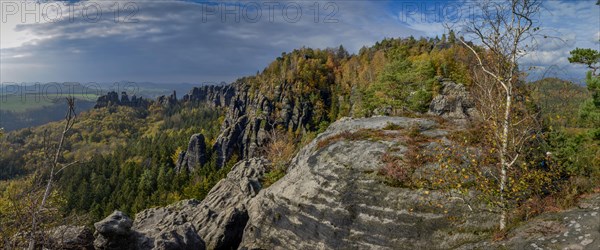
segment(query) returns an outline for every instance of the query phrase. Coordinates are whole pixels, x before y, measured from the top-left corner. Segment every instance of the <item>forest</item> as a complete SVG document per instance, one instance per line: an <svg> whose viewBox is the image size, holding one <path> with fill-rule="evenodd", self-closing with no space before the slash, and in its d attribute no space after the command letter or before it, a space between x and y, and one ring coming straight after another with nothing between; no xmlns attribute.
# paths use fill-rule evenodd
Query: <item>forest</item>
<svg viewBox="0 0 600 250"><path fill-rule="evenodd" d="M166 205L184 199L203 199L211 188L226 175L239 156L235 156L224 166L218 166L216 153L208 146L209 162L192 172L175 170L176 159L187 146L190 136L201 132L205 137L206 145L213 145L220 132L227 110L200 103L182 103L167 107L154 102L149 108L112 106L77 113L76 122L67 137L61 162L76 162L57 174L56 190L52 194L43 227L49 227L67 222L76 222L88 225L103 218L116 209L132 214L147 208ZM439 92L442 79L450 79L472 89L473 85L474 58L463 44L458 43L454 32L439 38L391 38L383 40L370 47L364 47L356 54L351 54L342 47L326 49L301 48L288 53L283 53L260 73L237 80L249 88L251 97L261 95L272 98L277 86L284 83L293 85L291 96L296 96L295 102L309 102L314 109L307 129L280 131L287 139L281 141L286 149L282 162L288 161L296 150L333 122L343 117L367 117L377 115L409 116L414 117L425 116L431 101ZM542 127L540 150L552 152L555 156L554 164L561 169L561 180L570 184L553 197L568 206L576 196L593 189L600 179L600 89L597 76L590 74L586 77L587 87L558 79L549 78L529 83L520 83L519 88L539 115ZM29 208L39 197L48 174L46 167L49 156L60 138L62 121L4 133L0 139L0 236L8 237L28 228ZM266 182L272 183L285 174L285 169L275 171Z"/></svg>

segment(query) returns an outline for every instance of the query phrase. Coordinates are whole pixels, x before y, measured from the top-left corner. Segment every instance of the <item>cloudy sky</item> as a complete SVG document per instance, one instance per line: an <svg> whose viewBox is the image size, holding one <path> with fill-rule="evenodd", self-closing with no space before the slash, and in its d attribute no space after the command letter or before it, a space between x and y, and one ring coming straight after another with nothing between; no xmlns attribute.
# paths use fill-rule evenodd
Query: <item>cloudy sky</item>
<svg viewBox="0 0 600 250"><path fill-rule="evenodd" d="M444 33L442 22L468 15L465 10L471 3L467 1L284 1L205 2L201 1L80 1L31 3L24 6L20 1L0 0L2 17L0 31L0 82L89 82L144 81L168 83L181 82L199 83L229 81L261 70L283 52L304 46L317 48L336 47L341 44L352 52L356 52L363 46L369 46L386 37L433 36ZM523 64L538 66L533 75L543 74L576 80L583 76L584 68L567 64L568 52L576 47L600 49L600 6L595 5L596 0L559 1L546 1L540 22L545 32L559 38L544 41L537 52L523 59Z"/></svg>

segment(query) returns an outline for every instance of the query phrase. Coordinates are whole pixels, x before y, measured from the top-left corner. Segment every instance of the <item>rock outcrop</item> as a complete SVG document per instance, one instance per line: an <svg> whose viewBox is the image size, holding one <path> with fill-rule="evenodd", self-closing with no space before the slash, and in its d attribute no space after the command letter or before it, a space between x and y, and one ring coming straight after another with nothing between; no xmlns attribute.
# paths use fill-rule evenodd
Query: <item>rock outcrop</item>
<svg viewBox="0 0 600 250"><path fill-rule="evenodd" d="M250 219L244 233L241 249L307 249L311 248L326 249L447 249L465 246L468 242L481 240L482 236L494 228L496 216L488 213L468 213L466 205L434 191L426 192L407 188L393 187L385 183L378 173L384 165L382 156L394 152L403 158L408 146L400 135L404 129L418 128L421 135L431 139L424 142L424 149L434 143L435 139L442 139L447 132L443 129L436 128L437 124L433 121L425 119L375 117L366 119L347 119L336 122L324 133L298 153L292 162L285 177L261 192L248 205ZM343 138L344 134L372 130L385 132L385 138L357 140ZM383 131L385 127L401 128ZM455 222L454 217L462 218Z"/></svg>
<svg viewBox="0 0 600 250"><path fill-rule="evenodd" d="M202 166L207 162L208 158L207 150L205 142L205 137L201 134L194 134L190 139L187 150L180 153L178 159L176 163L176 171L179 172L185 169L191 172L197 167Z"/></svg>
<svg viewBox="0 0 600 250"><path fill-rule="evenodd" d="M94 224L96 230L95 235L94 246L96 249L109 250L134 249L135 245L133 242L133 235L131 229L133 222L129 217L122 212L118 211L114 211L113 213L103 220Z"/></svg>
<svg viewBox="0 0 600 250"><path fill-rule="evenodd" d="M269 165L266 159L262 158L253 158L236 164L226 178L222 180L213 188L202 202L200 211L195 212L192 218L197 228L199 233L206 242L209 249L227 249L236 248L241 240L243 230L248 220L247 204L251 199L257 195L262 188L260 181L263 177Z"/></svg>
<svg viewBox="0 0 600 250"><path fill-rule="evenodd" d="M183 96L182 101L185 102L204 102L208 103L217 107L229 107L230 103L236 92L236 88L233 84L231 85L227 85L217 86L213 85L209 86L195 87L187 94Z"/></svg>
<svg viewBox="0 0 600 250"><path fill-rule="evenodd" d="M510 232L507 240L491 243L487 242L479 245L490 245L494 248L505 249L568 249L595 250L600 249L600 194L594 194L582 199L579 203L578 207L564 211L544 214L516 228Z"/></svg>
<svg viewBox="0 0 600 250"><path fill-rule="evenodd" d="M248 220L247 204L250 199L257 195L261 188L260 180L263 176L268 166L267 160L260 158L253 158L236 164L226 178L217 183L201 203L195 200L185 200L166 207L147 209L137 214L133 223L126 219L122 213L116 212L104 220L96 224L97 234L96 247L103 249L113 249L108 247L122 243L122 239L129 239L131 244L137 249L236 249L241 241L242 233Z"/></svg>
<svg viewBox="0 0 600 250"><path fill-rule="evenodd" d="M314 114L311 102L293 94L294 93L292 84L284 83L276 86L271 96L268 97L258 92L255 93L250 90L249 85L241 82L237 82L231 85L236 87L236 94L231 100L224 122L221 128L221 132L213 146L213 150L218 154L219 159L218 164L223 166L235 153L243 159L251 158L258 155L259 151L268 141L267 135L274 127L278 127L282 129L287 130L303 132L316 130L312 122Z"/></svg>
<svg viewBox="0 0 600 250"><path fill-rule="evenodd" d="M429 108L429 113L435 115L450 119L461 120L466 120L471 118L476 115L475 105L470 94L466 89L464 85L455 83L447 80L442 80L442 86L441 91L432 101Z"/></svg>
<svg viewBox="0 0 600 250"><path fill-rule="evenodd" d="M172 91L174 92L170 95L168 96L163 95L163 96L158 97L156 102L164 107L169 107L177 104L178 102L176 91Z"/></svg>
<svg viewBox="0 0 600 250"><path fill-rule="evenodd" d="M170 249L187 249L192 250L205 248L205 243L198 234L196 228L190 221L189 216L200 203L194 200L185 200L165 207L148 209L137 214L134 226L135 243L137 249L159 249L163 250Z"/></svg>
<svg viewBox="0 0 600 250"><path fill-rule="evenodd" d="M136 97L134 94L130 99L126 92L122 92L120 98L116 91L112 91L104 95L99 97L96 102L95 109L112 106L119 106L138 107L142 108L143 107L147 107L150 105L150 101L141 97Z"/></svg>
<svg viewBox="0 0 600 250"><path fill-rule="evenodd" d="M52 249L79 250L84 249L89 250L94 249L93 243L94 239L93 232L85 226L71 226L63 225L54 229L49 232L50 246L48 246Z"/></svg>
<svg viewBox="0 0 600 250"><path fill-rule="evenodd" d="M115 213L96 225L96 248L109 249L128 238L130 245L122 245L139 249L401 249L597 249L600 243L600 194L584 200L577 209L543 215L512 230L505 241L492 241L491 236L497 225L499 215L481 210L471 210L464 202L434 190L418 190L390 185L379 172L385 164L384 155L389 154L405 159L412 156L406 153L414 146L428 151L448 141L446 137L451 130L461 126L441 125L429 118L373 117L362 119L343 119L331 125L328 129L300 151L292 161L285 176L268 188L263 188L260 181L269 167L268 161L262 158L252 158L236 164L228 175L213 188L203 201L187 200L164 207L148 209L137 214L133 223L121 214ZM425 162L421 168L437 168L436 162ZM371 133L377 137L351 136L358 133ZM407 136L420 136L418 141L407 140ZM427 172L414 171L414 175L421 175Z"/></svg>

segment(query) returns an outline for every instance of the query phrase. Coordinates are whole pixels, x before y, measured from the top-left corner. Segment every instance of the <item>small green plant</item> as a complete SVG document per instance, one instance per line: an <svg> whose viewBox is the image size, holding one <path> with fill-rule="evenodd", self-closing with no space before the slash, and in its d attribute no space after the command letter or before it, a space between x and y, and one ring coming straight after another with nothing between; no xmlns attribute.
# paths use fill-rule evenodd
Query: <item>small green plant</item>
<svg viewBox="0 0 600 250"><path fill-rule="evenodd" d="M348 141L372 140L381 140L389 136L385 134L384 131L379 130L367 129L361 129L361 130L354 132L345 131L335 135L329 137L318 142L316 148L318 150L323 148L336 142L345 140Z"/></svg>
<svg viewBox="0 0 600 250"><path fill-rule="evenodd" d="M400 125L390 122L389 121L383 129L386 130L400 130L402 127Z"/></svg>
<svg viewBox="0 0 600 250"><path fill-rule="evenodd" d="M286 173L286 170L282 168L277 168L264 175L262 182L263 188L269 187L270 186L280 179L284 177Z"/></svg>

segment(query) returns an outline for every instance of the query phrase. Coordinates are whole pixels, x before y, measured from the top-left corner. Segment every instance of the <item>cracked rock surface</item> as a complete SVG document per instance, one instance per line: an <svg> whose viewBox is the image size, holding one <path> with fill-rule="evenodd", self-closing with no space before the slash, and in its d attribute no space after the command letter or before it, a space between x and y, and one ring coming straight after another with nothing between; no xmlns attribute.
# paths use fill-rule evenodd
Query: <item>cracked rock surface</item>
<svg viewBox="0 0 600 250"><path fill-rule="evenodd" d="M508 240L499 244L510 249L533 249L537 250L548 249L589 250L596 250L600 249L600 194L595 194L582 199L578 207L563 211L554 213L548 213L537 217L512 231Z"/></svg>

